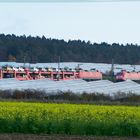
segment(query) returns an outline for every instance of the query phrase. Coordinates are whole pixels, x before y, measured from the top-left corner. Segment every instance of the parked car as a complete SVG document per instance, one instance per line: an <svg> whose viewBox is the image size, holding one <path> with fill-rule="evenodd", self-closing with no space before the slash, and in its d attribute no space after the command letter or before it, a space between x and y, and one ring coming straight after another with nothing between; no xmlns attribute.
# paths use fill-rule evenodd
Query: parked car
<svg viewBox="0 0 140 140"><path fill-rule="evenodd" d="M38 70L43 72L47 71L45 68L39 67L38 66Z"/></svg>
<svg viewBox="0 0 140 140"><path fill-rule="evenodd" d="M8 71L12 71L13 70L11 66L6 66L8 65L4 66L3 65L2 70Z"/></svg>
<svg viewBox="0 0 140 140"><path fill-rule="evenodd" d="M97 69L94 68L90 69L90 71L97 71L95 70Z"/></svg>
<svg viewBox="0 0 140 140"><path fill-rule="evenodd" d="M50 72L53 71L53 68L48 68L48 72L49 70Z"/></svg>
<svg viewBox="0 0 140 140"><path fill-rule="evenodd" d="M12 70L17 71L18 71L18 68L16 67L12 67Z"/></svg>
<svg viewBox="0 0 140 140"><path fill-rule="evenodd" d="M24 72L25 71L23 67L17 67L19 71Z"/></svg>
<svg viewBox="0 0 140 140"><path fill-rule="evenodd" d="M29 70L32 72L38 72L39 70L39 69L35 67L31 67Z"/></svg>

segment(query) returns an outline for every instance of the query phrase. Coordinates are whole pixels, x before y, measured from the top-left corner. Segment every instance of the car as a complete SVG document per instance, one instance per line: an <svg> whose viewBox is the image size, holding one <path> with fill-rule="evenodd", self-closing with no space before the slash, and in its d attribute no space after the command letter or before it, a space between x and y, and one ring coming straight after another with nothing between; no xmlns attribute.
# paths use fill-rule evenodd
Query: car
<svg viewBox="0 0 140 140"><path fill-rule="evenodd" d="M29 70L32 72L38 72L39 70L39 69L35 67L31 67Z"/></svg>
<svg viewBox="0 0 140 140"><path fill-rule="evenodd" d="M52 71L58 71L58 69L54 68L52 68Z"/></svg>
<svg viewBox="0 0 140 140"><path fill-rule="evenodd" d="M45 68L39 67L38 68L39 71L43 71L43 72L47 71Z"/></svg>
<svg viewBox="0 0 140 140"><path fill-rule="evenodd" d="M4 65L3 70L9 71L12 71L13 70L11 66L5 66Z"/></svg>
<svg viewBox="0 0 140 140"><path fill-rule="evenodd" d="M90 71L97 71L95 70L97 69L94 68L90 69Z"/></svg>
<svg viewBox="0 0 140 140"><path fill-rule="evenodd" d="M24 72L24 68L22 67L17 67L19 71Z"/></svg>
<svg viewBox="0 0 140 140"><path fill-rule="evenodd" d="M50 72L53 71L53 68L48 68L49 73Z"/></svg>
<svg viewBox="0 0 140 140"><path fill-rule="evenodd" d="M1 69L5 71L7 71L7 66L2 66L2 68Z"/></svg>
<svg viewBox="0 0 140 140"><path fill-rule="evenodd" d="M12 70L17 71L18 71L18 68L16 67L12 67Z"/></svg>

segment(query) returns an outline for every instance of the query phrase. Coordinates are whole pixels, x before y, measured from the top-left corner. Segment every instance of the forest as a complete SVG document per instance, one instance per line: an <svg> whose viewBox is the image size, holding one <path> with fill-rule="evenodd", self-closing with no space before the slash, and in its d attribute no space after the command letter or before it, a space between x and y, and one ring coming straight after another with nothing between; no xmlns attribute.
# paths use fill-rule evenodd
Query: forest
<svg viewBox="0 0 140 140"><path fill-rule="evenodd" d="M81 62L102 63L111 63L113 58L114 62L114 63L123 64L140 64L140 46L137 44L119 44L117 43L109 44L105 42L99 43L91 43L90 41L72 40L67 41L63 40L54 39L50 38L46 38L45 36L40 37L38 36L35 37L22 35L23 36L17 36L13 34L11 35L0 34L0 62L10 61L21 62L38 63L57 62L58 60L59 55L61 57L60 61L63 62Z"/></svg>

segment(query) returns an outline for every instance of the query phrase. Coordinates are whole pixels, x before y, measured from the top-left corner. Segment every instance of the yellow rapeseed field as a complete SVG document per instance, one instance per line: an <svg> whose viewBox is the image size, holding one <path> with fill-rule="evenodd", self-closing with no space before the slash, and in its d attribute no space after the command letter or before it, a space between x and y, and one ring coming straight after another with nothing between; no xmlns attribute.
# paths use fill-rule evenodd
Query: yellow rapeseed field
<svg viewBox="0 0 140 140"><path fill-rule="evenodd" d="M79 135L85 135L108 136L140 136L140 107L131 106L107 106L87 105L65 104L58 104L40 103L36 103L14 102L0 102L0 133L35 133L52 134L56 134Z"/></svg>

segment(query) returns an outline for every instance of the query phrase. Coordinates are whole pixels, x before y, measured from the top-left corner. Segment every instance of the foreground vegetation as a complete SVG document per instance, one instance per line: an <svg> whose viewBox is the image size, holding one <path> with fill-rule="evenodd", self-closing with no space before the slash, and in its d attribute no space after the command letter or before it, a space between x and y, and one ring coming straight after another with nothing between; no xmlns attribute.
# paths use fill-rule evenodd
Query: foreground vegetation
<svg viewBox="0 0 140 140"><path fill-rule="evenodd" d="M68 104L57 104L35 103L12 102L11 102L0 102L0 133L15 133L44 134L78 135L83 135L106 136L140 136L140 107L117 106L106 106L88 105L84 105L78 104L80 105Z"/></svg>
<svg viewBox="0 0 140 140"><path fill-rule="evenodd" d="M41 102L58 103L62 103L87 104L107 105L134 105L132 106L140 105L140 96L139 94L129 93L128 94L119 92L115 94L112 96L106 94L92 93L84 93L80 94L72 93L71 91L54 93L46 93L45 91L33 90L28 89L26 90L21 91L19 90L4 90L6 91L0 90L0 101L20 101L37 102Z"/></svg>
<svg viewBox="0 0 140 140"><path fill-rule="evenodd" d="M101 137L85 136L74 136L58 135L46 135L42 134L44 135L28 134L1 134L0 136L0 140L139 140L139 138L129 137Z"/></svg>

